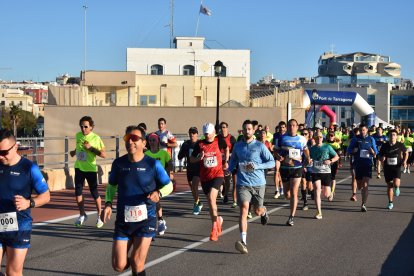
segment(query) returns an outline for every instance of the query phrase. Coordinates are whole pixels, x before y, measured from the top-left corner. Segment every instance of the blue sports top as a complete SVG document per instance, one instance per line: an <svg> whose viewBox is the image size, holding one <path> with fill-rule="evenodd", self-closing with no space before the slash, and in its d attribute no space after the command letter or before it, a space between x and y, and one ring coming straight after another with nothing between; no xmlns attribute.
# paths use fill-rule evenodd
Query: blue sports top
<svg viewBox="0 0 414 276"><path fill-rule="evenodd" d="M125 155L114 160L109 177L109 185L118 185L117 212L117 223L124 223L125 220L124 215L125 206L136 206L146 204L148 215L148 217L156 217L156 204L147 198L150 193L170 183L170 179L164 168L159 161L148 156L144 156L144 158L138 162L132 162L128 160L128 155Z"/></svg>
<svg viewBox="0 0 414 276"><path fill-rule="evenodd" d="M31 225L32 221L30 208L22 211L17 211L14 202L14 196L19 195L27 199L31 198L32 190L34 190L38 195L48 191L48 186L37 165L33 163L29 160L23 157L20 160L16 165L10 166L4 165L0 163L0 213L17 212L17 216L19 231L26 230L31 230Z"/></svg>
<svg viewBox="0 0 414 276"><path fill-rule="evenodd" d="M254 140L248 143L243 140L241 140L234 145L232 153L228 170L231 171L238 165L237 176L237 185L242 186L259 186L266 185L266 181L264 173L264 169L269 169L275 167L275 162L273 157L271 153L264 144L256 140ZM255 169L246 171L243 166L249 163L252 163Z"/></svg>
<svg viewBox="0 0 414 276"><path fill-rule="evenodd" d="M281 163L281 168L298 168L302 167L304 163L302 158L304 149L307 149L307 142L306 138L300 135L292 136L286 133L279 139L278 144L278 153L285 158Z"/></svg>
<svg viewBox="0 0 414 276"><path fill-rule="evenodd" d="M357 166L360 165L372 165L373 161L372 159L373 157L369 152L370 147L374 150L375 154L378 154L378 151L375 140L374 138L368 135L365 137L361 136L363 135L359 135L354 137L351 141L347 151L349 154L354 154L354 158L354 161ZM354 148L357 148L358 150L355 154L353 152Z"/></svg>

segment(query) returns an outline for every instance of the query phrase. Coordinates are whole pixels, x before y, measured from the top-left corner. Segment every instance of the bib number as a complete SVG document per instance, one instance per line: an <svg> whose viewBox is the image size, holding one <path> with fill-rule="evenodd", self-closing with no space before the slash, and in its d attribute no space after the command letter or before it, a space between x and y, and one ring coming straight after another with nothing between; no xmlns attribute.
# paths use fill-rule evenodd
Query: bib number
<svg viewBox="0 0 414 276"><path fill-rule="evenodd" d="M315 168L318 169L323 169L327 166L322 162L324 161L315 161L314 159L313 163Z"/></svg>
<svg viewBox="0 0 414 276"><path fill-rule="evenodd" d="M393 157L395 158L387 158L387 164L390 165L397 165L397 157Z"/></svg>
<svg viewBox="0 0 414 276"><path fill-rule="evenodd" d="M289 157L290 159L294 159L299 160L300 158L300 150L298 149L289 149Z"/></svg>
<svg viewBox="0 0 414 276"><path fill-rule="evenodd" d="M0 232L18 231L19 230L18 228L17 213L15 212L9 212L11 213L6 213L0 214Z"/></svg>
<svg viewBox="0 0 414 276"><path fill-rule="evenodd" d="M86 152L82 151L76 153L77 159L79 161L86 161L87 157L87 156Z"/></svg>
<svg viewBox="0 0 414 276"><path fill-rule="evenodd" d="M205 169L206 168L213 168L217 166L217 160L216 156L211 156L213 157L204 157L203 161Z"/></svg>
<svg viewBox="0 0 414 276"><path fill-rule="evenodd" d="M253 172L254 170L254 165L253 167L252 163L239 163L239 167L241 171L241 172L248 173Z"/></svg>
<svg viewBox="0 0 414 276"><path fill-rule="evenodd" d="M362 149L361 148L360 154L360 158L370 158L370 155L368 150Z"/></svg>
<svg viewBox="0 0 414 276"><path fill-rule="evenodd" d="M144 204L136 206L130 206L126 205L124 210L125 222L139 222L147 219L148 218L146 205Z"/></svg>

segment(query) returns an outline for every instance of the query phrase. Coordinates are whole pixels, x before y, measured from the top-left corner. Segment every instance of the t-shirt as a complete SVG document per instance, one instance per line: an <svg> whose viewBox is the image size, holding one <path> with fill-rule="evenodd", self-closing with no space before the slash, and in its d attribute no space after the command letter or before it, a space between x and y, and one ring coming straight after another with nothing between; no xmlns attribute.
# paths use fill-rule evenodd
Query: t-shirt
<svg viewBox="0 0 414 276"><path fill-rule="evenodd" d="M170 183L170 179L161 163L157 160L145 155L143 159L137 162L130 162L127 154L114 160L112 164L111 170L108 181L110 185L118 185L118 193L117 206L116 223L119 225L124 225L127 223L136 223L134 222L125 222L125 212L129 207L127 206L136 206L145 205L147 211L148 217L156 217L156 204L146 197L152 192Z"/></svg>
<svg viewBox="0 0 414 276"><path fill-rule="evenodd" d="M163 167L166 168L167 163L171 160L171 158L167 151L160 150L155 153L154 153L149 150L147 150L144 154L150 157L160 161Z"/></svg>
<svg viewBox="0 0 414 276"><path fill-rule="evenodd" d="M281 168L298 168L302 167L304 163L302 157L304 149L307 149L307 142L306 138L300 135L292 136L286 133L279 138L278 145L278 153L285 158L281 163Z"/></svg>
<svg viewBox="0 0 414 276"><path fill-rule="evenodd" d="M192 163L189 161L189 157L191 156L193 151L196 144L196 142L192 142L191 140L186 140L182 145L179 151L178 155L178 159L180 160L184 158L188 159L187 160L187 172L195 172L198 176L199 172L199 164L197 163Z"/></svg>
<svg viewBox="0 0 414 276"><path fill-rule="evenodd" d="M193 151L192 156L196 158L199 153L204 152L204 158L199 162L200 170L200 181L206 182L218 177L224 177L224 173L222 167L222 157L221 150L227 148L227 145L224 140L215 137L213 141L209 142L206 140L199 140L196 144Z"/></svg>
<svg viewBox="0 0 414 276"><path fill-rule="evenodd" d="M87 141L94 148L100 151L105 147L103 142L100 137L96 134L92 132L85 136L81 131L76 134L76 159L74 167L79 169L84 172L97 172L96 159L96 154L91 151L84 148L84 142Z"/></svg>
<svg viewBox="0 0 414 276"><path fill-rule="evenodd" d="M312 169L312 173L331 173L331 166L329 165L323 164L323 161L328 160L336 156L336 153L334 149L328 144L323 144L320 146L315 145L310 148L310 156L313 161Z"/></svg>
<svg viewBox="0 0 414 276"><path fill-rule="evenodd" d="M159 129L155 133L159 136L160 144L160 149L161 149L168 152L170 155L170 156L172 155L172 151L171 148L168 147L168 143L174 143L176 142L176 138L174 136L170 131L166 130L165 129L162 133Z"/></svg>
<svg viewBox="0 0 414 276"><path fill-rule="evenodd" d="M357 135L359 136L356 136L351 140L350 145L347 150L348 154L353 154L354 158L354 162L356 167L356 169L358 169L360 165L365 166L367 166L372 165L373 161L372 160L373 156L371 155L370 150L372 148L376 155L378 152L374 138L370 136L363 137L362 135ZM356 153L353 152L354 148L358 149Z"/></svg>
<svg viewBox="0 0 414 276"><path fill-rule="evenodd" d="M31 208L21 211L17 211L14 202L14 195L20 195L26 199L31 198L32 190L34 190L38 195L48 191L48 186L37 165L33 163L29 160L23 157L22 157L18 163L12 166L4 165L0 163L0 217L7 213L14 213L17 217L18 227L18 231L4 232L3 227L0 227L0 242L5 236L17 235L17 232L24 231L31 231L32 227Z"/></svg>
<svg viewBox="0 0 414 276"><path fill-rule="evenodd" d="M406 147L400 142L396 142L396 144L392 145L388 142L381 147L379 154L381 156L385 156L384 166L401 166L402 164L402 154L406 151Z"/></svg>

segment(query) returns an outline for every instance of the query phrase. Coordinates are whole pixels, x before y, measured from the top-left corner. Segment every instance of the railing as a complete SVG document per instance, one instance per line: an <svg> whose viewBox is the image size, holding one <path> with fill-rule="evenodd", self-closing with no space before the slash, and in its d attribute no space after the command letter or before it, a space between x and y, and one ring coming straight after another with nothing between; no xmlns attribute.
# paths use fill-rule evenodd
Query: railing
<svg viewBox="0 0 414 276"><path fill-rule="evenodd" d="M17 142L19 146L18 150L19 154L27 158L37 164L41 168L55 168L68 169L74 165L75 161L71 160L70 151L75 149L75 137L70 137L66 136L64 137L33 137L17 138ZM97 158L97 165L111 164L114 159L126 153L123 143L120 145L121 136L100 136L106 147L106 152L109 157L105 158ZM183 161L178 161L178 153L185 139L189 136L180 134L175 136L176 137L178 146L172 152L173 167L175 171L181 171L185 165ZM57 151L49 150L45 152L44 147L46 141L55 141L62 146L56 146ZM57 157L58 161L50 162L45 162L45 156Z"/></svg>

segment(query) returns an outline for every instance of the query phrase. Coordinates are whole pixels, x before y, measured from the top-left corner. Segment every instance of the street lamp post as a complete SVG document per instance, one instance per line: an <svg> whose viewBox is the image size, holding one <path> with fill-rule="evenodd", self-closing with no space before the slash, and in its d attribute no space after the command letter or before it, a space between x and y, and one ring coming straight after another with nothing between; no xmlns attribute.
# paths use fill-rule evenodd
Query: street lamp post
<svg viewBox="0 0 414 276"><path fill-rule="evenodd" d="M316 126L316 101L318 98L317 90L315 89L312 90L313 107L313 126L314 130Z"/></svg>
<svg viewBox="0 0 414 276"><path fill-rule="evenodd" d="M162 103L161 99L162 87L165 87L163 88L167 87L167 84L161 84L160 87L160 96L159 94L160 108L161 106L161 101Z"/></svg>
<svg viewBox="0 0 414 276"><path fill-rule="evenodd" d="M217 90L216 109L216 123L215 127L216 129L216 133L218 133L219 129L219 108L220 90L220 77L222 69L223 63L219 60L215 62L214 67L215 74L217 77Z"/></svg>

